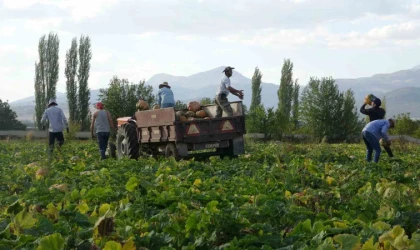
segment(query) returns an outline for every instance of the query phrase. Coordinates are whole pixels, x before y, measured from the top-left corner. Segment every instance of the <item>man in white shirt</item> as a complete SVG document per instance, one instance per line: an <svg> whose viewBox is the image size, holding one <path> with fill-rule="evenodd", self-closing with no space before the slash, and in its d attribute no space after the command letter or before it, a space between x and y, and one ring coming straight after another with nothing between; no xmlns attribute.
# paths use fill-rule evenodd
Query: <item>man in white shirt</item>
<svg viewBox="0 0 420 250"><path fill-rule="evenodd" d="M240 98L242 100L244 95L242 90L237 90L231 86L230 78L232 74L233 67L228 66L224 70L225 75L222 79L217 91L217 93L215 98L215 102L218 107L217 108L216 118L218 118L222 117L223 110L227 115L229 117L233 116L233 111L227 98L230 92L231 93L236 96Z"/></svg>
<svg viewBox="0 0 420 250"><path fill-rule="evenodd" d="M57 107L57 104L55 98L51 98L48 104L48 108L44 112L41 122L43 125L48 119L49 123L49 143L51 153L56 139L60 148L64 143L63 129L66 128L68 134L69 132L68 123L66 118L61 108ZM46 128L43 126L43 130Z"/></svg>

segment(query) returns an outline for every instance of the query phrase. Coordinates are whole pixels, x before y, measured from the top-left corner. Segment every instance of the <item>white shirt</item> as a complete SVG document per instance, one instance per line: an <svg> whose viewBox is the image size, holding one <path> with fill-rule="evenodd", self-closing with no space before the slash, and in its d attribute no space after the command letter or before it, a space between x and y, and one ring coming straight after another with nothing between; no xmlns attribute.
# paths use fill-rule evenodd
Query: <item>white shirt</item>
<svg viewBox="0 0 420 250"><path fill-rule="evenodd" d="M67 120L66 118L61 108L60 108L56 106L52 106L50 107L44 111L44 113L42 117L41 123L44 123L48 118L49 124L49 132L62 132L66 126L67 128L68 126Z"/></svg>
<svg viewBox="0 0 420 250"><path fill-rule="evenodd" d="M231 86L231 82L229 77L225 76L222 79L217 91L217 95L222 94L226 94L226 97L230 92L227 88Z"/></svg>

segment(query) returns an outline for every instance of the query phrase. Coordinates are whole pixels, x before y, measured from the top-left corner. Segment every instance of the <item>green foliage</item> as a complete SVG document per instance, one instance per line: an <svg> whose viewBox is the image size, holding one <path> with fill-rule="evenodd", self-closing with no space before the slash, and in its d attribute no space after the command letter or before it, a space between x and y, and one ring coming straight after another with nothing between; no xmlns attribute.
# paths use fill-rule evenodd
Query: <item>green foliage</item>
<svg viewBox="0 0 420 250"><path fill-rule="evenodd" d="M247 132L252 133L264 133L266 139L269 139L273 137L278 135L279 129L277 125L278 124L277 117L278 117L273 107L266 109L261 105L259 105L248 112L246 119L246 124Z"/></svg>
<svg viewBox="0 0 420 250"><path fill-rule="evenodd" d="M90 68L90 61L92 57L91 44L90 38L88 37L80 36L79 56L80 64L78 72L78 85L79 83L78 90L78 120L81 125L83 131L89 130L90 126L91 119L91 115L89 110L90 90L88 84Z"/></svg>
<svg viewBox="0 0 420 250"><path fill-rule="evenodd" d="M140 100L144 100L151 106L155 102L155 98L153 94L153 87L149 85L146 85L144 80L139 82L138 84L131 83L126 79L119 79L116 75L111 80L107 89L100 89L99 97L111 114L114 120L120 117L132 116L136 111L136 103Z"/></svg>
<svg viewBox="0 0 420 250"><path fill-rule="evenodd" d="M92 141L70 141L52 158L49 176L40 180L35 177L38 169L48 164L44 141L19 142L0 143L0 158L2 166L0 173L0 249L114 249L131 250L144 248L153 249L379 249L419 249L420 243L418 228L420 221L420 188L418 184L420 148L393 149L398 161L384 158L379 168L365 162L365 147L361 144L328 144L246 143L246 154L236 159L220 159L214 156L205 161L185 160L177 162L172 159L141 157L138 161L126 159L98 161L96 143ZM49 188L54 184L68 184L68 189L64 191ZM76 155L81 159L76 162L71 159Z"/></svg>
<svg viewBox="0 0 420 250"><path fill-rule="evenodd" d="M256 67L251 81L252 83L252 97L251 101L250 110L254 109L254 108L258 107L262 104L261 101L261 90L262 92L261 84L262 74L258 67Z"/></svg>
<svg viewBox="0 0 420 250"><path fill-rule="evenodd" d="M291 131L296 131L299 127L299 95L300 87L298 83L298 82L297 78L294 83L293 90L292 108L291 119Z"/></svg>
<svg viewBox="0 0 420 250"><path fill-rule="evenodd" d="M278 97L279 101L278 104L278 108L279 122L280 130L286 131L288 129L289 125L292 108L292 104L294 97L294 91L293 70L293 64L289 59L285 59L283 65L281 74L280 85L278 92Z"/></svg>
<svg viewBox="0 0 420 250"><path fill-rule="evenodd" d="M214 104L214 99L208 98L209 97L205 97L201 99L200 100L199 102L201 106L202 105Z"/></svg>
<svg viewBox="0 0 420 250"><path fill-rule="evenodd" d="M177 100L175 104L175 109L178 110L182 110L187 109L187 104L179 100Z"/></svg>
<svg viewBox="0 0 420 250"><path fill-rule="evenodd" d="M34 86L35 92L35 110L36 126L41 129L42 126L41 121L43 113L45 109L49 99L56 96L56 87L59 77L59 39L57 35L51 32L46 39L45 35L40 38L38 47L39 61L35 63L35 82Z"/></svg>
<svg viewBox="0 0 420 250"><path fill-rule="evenodd" d="M7 101L3 102L0 98L0 130L26 130L26 125L17 120L17 116L15 112L11 109L9 104Z"/></svg>
<svg viewBox="0 0 420 250"><path fill-rule="evenodd" d="M395 117L396 123L396 124L395 128L389 131L392 134L400 135L417 136L418 131L420 127L419 124L414 121L410 118L410 113L402 113L404 114L399 114Z"/></svg>
<svg viewBox="0 0 420 250"><path fill-rule="evenodd" d="M71 48L67 51L66 55L65 68L66 84L67 96L69 112L69 122L72 123L79 121L78 114L78 93L77 95L78 89L78 85L76 81L76 77L78 65L78 55L77 51L78 49L77 40L75 37L72 41Z"/></svg>
<svg viewBox="0 0 420 250"><path fill-rule="evenodd" d="M315 78L311 78L308 85L303 90L300 108L300 115L307 132L316 138L320 140L325 137L329 142L342 141L360 133L361 125L357 117L357 111L354 106L355 102L352 90L349 90L344 93L340 92L333 78L325 78L319 79Z"/></svg>

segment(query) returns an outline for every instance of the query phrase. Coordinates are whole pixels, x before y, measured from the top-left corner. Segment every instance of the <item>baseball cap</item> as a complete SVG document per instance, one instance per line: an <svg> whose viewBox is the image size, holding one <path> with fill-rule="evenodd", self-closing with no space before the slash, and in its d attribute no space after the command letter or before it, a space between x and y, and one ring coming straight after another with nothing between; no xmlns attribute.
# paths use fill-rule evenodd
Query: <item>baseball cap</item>
<svg viewBox="0 0 420 250"><path fill-rule="evenodd" d="M223 72L229 71L234 69L236 68L232 67L229 66L225 68Z"/></svg>
<svg viewBox="0 0 420 250"><path fill-rule="evenodd" d="M379 98L375 98L373 101L377 106L381 106L381 100Z"/></svg>

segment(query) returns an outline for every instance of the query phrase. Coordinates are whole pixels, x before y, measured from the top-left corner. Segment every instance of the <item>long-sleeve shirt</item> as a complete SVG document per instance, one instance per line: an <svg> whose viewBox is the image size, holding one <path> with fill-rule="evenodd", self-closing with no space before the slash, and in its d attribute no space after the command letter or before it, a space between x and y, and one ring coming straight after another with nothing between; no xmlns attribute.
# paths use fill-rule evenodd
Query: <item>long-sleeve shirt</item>
<svg viewBox="0 0 420 250"><path fill-rule="evenodd" d="M382 138L383 138L388 141L388 137L387 132L390 127L390 124L388 120L382 119L381 120L377 120L370 122L367 124L365 126L362 131L365 131L371 133L379 140Z"/></svg>
<svg viewBox="0 0 420 250"><path fill-rule="evenodd" d="M369 120L372 121L382 119L384 119L385 115L385 110L379 107L375 107L367 109L365 108L366 104L365 104L361 106L360 111L361 113L369 116Z"/></svg>
<svg viewBox="0 0 420 250"><path fill-rule="evenodd" d="M157 104L161 106L162 108L163 104L175 104L175 101L173 93L171 89L166 87L162 87L164 88L159 89L157 96Z"/></svg>
<svg viewBox="0 0 420 250"><path fill-rule="evenodd" d="M62 132L66 126L67 127L68 127L68 123L66 118L61 108L60 108L56 106L52 106L50 107L44 111L44 113L42 117L41 123L44 123L47 119L49 122L49 132Z"/></svg>

